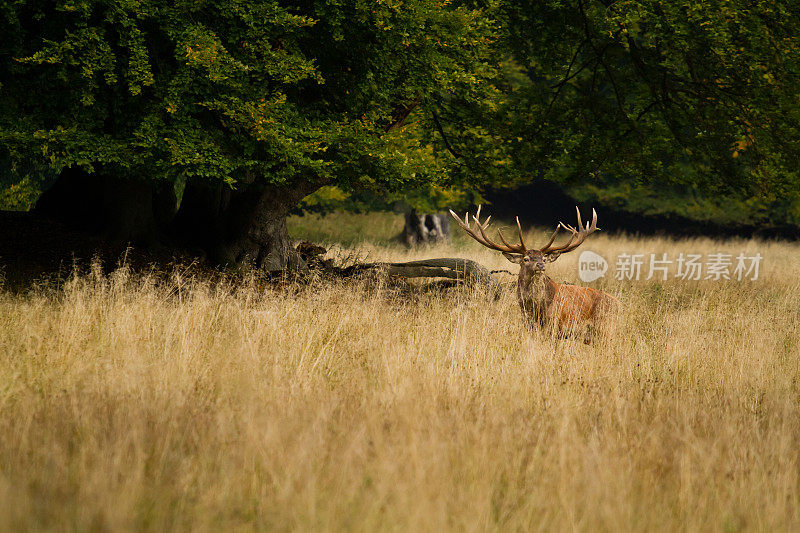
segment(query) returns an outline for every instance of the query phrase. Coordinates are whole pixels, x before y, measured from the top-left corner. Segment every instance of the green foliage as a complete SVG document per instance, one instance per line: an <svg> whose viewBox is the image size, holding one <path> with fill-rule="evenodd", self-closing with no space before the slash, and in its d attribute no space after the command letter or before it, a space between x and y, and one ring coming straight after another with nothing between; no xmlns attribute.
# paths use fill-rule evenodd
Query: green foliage
<svg viewBox="0 0 800 533"><path fill-rule="evenodd" d="M289 186L298 179L375 191L447 181L449 162L434 158L430 148L402 122L409 112L442 94L458 94L467 101L479 98L493 71L487 67L493 28L483 9L430 0L383 1L341 0L294 2L233 0L189 2L122 0L62 0L52 4L26 0L13 0L0 10L4 31L0 41L0 142L8 149L9 161L45 165L53 171L75 166L94 172L171 180L179 190L188 178L223 182L233 186L256 179Z"/></svg>
<svg viewBox="0 0 800 533"><path fill-rule="evenodd" d="M38 188L35 184L31 176L24 176L21 180L16 180L12 183L0 187L0 208L12 211L27 211L33 206L38 196L37 192Z"/></svg>
<svg viewBox="0 0 800 533"><path fill-rule="evenodd" d="M33 206L39 195L39 191L50 185L55 180L56 174L46 168L12 164L8 157L3 157L0 150L0 209L16 211L27 211Z"/></svg>
<svg viewBox="0 0 800 533"><path fill-rule="evenodd" d="M422 213L431 213L443 211L449 208L462 209L474 204L485 202L478 192L457 187L444 187L433 184L428 184L407 190L380 194L366 190L346 192L337 186L324 186L302 200L295 212L329 213L333 211L342 210L353 212L386 211L402 212L412 209Z"/></svg>
<svg viewBox="0 0 800 533"><path fill-rule="evenodd" d="M507 96L496 124L519 171L568 183L669 183L693 188L710 195L776 196L800 186L796 162L800 156L800 101L796 98L800 77L800 42L795 31L800 25L800 8L796 2L733 0L691 3L644 0L618 2L549 0L506 2L497 12L505 31L503 39L517 67L513 77L508 76Z"/></svg>

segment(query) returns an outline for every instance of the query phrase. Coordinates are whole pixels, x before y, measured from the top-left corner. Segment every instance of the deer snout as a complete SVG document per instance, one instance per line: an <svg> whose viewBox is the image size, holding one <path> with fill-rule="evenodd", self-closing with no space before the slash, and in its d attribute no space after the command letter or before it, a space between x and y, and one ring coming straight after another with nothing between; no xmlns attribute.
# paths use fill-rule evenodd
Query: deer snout
<svg viewBox="0 0 800 533"><path fill-rule="evenodd" d="M523 262L526 267L532 270L537 272L545 270L545 263L543 259L539 258L533 258L526 256L523 258Z"/></svg>

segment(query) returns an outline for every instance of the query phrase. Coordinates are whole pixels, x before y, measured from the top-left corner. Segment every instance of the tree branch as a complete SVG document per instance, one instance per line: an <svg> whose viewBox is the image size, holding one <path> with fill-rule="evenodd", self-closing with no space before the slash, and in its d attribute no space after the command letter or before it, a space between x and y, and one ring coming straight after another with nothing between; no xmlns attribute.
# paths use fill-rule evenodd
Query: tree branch
<svg viewBox="0 0 800 533"><path fill-rule="evenodd" d="M396 108L392 114L392 121L384 128L387 133L403 126L411 112L418 107L421 101L421 97L417 96L411 103L405 106Z"/></svg>
<svg viewBox="0 0 800 533"><path fill-rule="evenodd" d="M591 47L594 51L597 59L605 71L612 86L617 106L620 112L627 121L632 124L633 129L637 131L635 125L628 115L624 108L617 83L609 67L603 58L604 53L608 46L604 47L602 51L598 50L595 46L592 37L588 19L584 7L583 0L579 0L579 7L586 37Z"/></svg>
<svg viewBox="0 0 800 533"><path fill-rule="evenodd" d="M590 41L584 39L577 47L573 54L564 79L550 87L556 89L556 90L551 98L547 107L543 114L539 125L532 135L536 135L540 133L544 127L547 119L553 107L555 102L558 98L564 85L572 78L580 73L589 63L587 60L574 74L570 75L573 66L582 47Z"/></svg>
<svg viewBox="0 0 800 533"><path fill-rule="evenodd" d="M576 76L590 64L594 61L594 58L586 61L578 68L574 74L570 74L572 67L581 49L584 45L588 43L588 40L584 39L577 47L568 66L566 77L557 83L551 86L551 89L556 89L561 87L568 82L568 81Z"/></svg>
<svg viewBox="0 0 800 533"><path fill-rule="evenodd" d="M435 110L432 110L432 117L437 128L437 129L441 136L444 144L448 151L457 159L461 160L462 156L454 150L449 142L441 124L437 114Z"/></svg>

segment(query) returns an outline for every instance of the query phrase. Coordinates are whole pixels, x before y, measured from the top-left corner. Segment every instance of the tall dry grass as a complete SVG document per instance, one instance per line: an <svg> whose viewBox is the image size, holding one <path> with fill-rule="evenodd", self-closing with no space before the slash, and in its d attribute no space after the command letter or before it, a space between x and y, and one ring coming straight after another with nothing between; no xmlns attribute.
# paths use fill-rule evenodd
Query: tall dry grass
<svg viewBox="0 0 800 533"><path fill-rule="evenodd" d="M671 252L759 251L765 256L761 279L755 282L599 282L623 302L624 313L616 338L606 347L526 333L513 295L513 276L501 277L508 290L498 302L469 290L399 296L372 281L266 288L254 281L216 283L174 271L168 279L120 269L107 276L96 269L56 287L45 285L22 296L0 291L0 530L250 530L767 530L800 528L800 377L798 245L749 241L674 240L595 236L584 246L609 257L620 251ZM397 246L361 243L337 252L387 259L456 255L475 259L492 268L506 268L505 260L460 238L447 248L409 253ZM551 266L554 279L576 281L575 258L566 256Z"/></svg>

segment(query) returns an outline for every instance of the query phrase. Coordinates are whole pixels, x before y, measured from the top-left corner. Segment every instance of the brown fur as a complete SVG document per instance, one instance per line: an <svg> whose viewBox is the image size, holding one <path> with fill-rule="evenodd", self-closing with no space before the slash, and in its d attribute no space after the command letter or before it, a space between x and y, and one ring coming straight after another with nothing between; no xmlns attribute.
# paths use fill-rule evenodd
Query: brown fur
<svg viewBox="0 0 800 533"><path fill-rule="evenodd" d="M528 325L532 327L536 325L543 328L551 328L554 333L566 336L594 336L600 333L610 333L613 326L613 317L618 313L619 303L617 299L595 288L556 283L544 273L544 266L548 259L537 250L531 250L521 257L507 256L512 262L520 264L517 293L519 304Z"/></svg>
<svg viewBox="0 0 800 533"><path fill-rule="evenodd" d="M476 225L473 230L467 213L463 221L451 210L451 215L465 231L477 241L487 247L501 252L510 261L520 265L518 284L518 300L526 323L530 326L538 325L560 335L581 336L588 334L590 338L598 334L608 335L612 334L614 318L618 313L619 302L611 296L596 289L556 283L544 274L546 263L555 261L563 253L567 253L579 247L590 234L597 231L597 214L593 208L591 223L583 224L579 210L576 205L577 227L559 223L547 244L539 249L527 249L518 217L516 221L520 242L516 245L509 244L498 229L501 244L492 241L486 234L490 218L480 222L480 205L477 212L472 218ZM552 246L561 228L570 233L569 240L560 246Z"/></svg>

